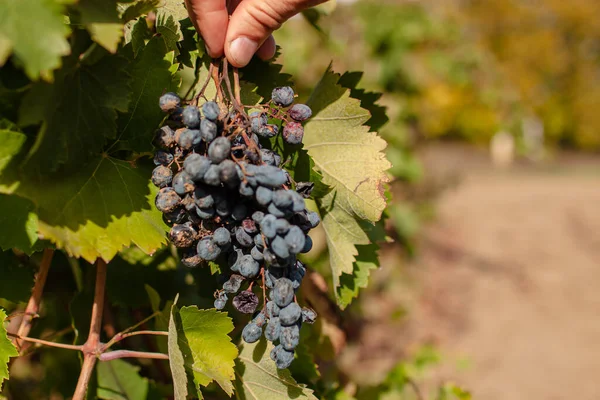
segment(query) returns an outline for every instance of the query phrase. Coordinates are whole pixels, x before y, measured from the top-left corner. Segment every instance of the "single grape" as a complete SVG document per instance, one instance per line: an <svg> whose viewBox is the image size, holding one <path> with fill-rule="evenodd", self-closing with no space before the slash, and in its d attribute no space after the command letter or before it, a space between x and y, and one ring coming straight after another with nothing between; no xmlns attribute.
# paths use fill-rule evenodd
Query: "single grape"
<svg viewBox="0 0 600 400"><path fill-rule="evenodd" d="M221 310L225 308L228 298L226 293L221 293L217 299L215 299L214 306L216 309Z"/></svg>
<svg viewBox="0 0 600 400"><path fill-rule="evenodd" d="M272 292L272 300L281 308L285 307L290 304L293 300L294 296L294 291L292 282L286 278L282 278L277 280L274 284Z"/></svg>
<svg viewBox="0 0 600 400"><path fill-rule="evenodd" d="M170 165L173 161L174 158L172 154L168 152L162 150L158 150L155 154L153 161L156 166L161 165L166 166Z"/></svg>
<svg viewBox="0 0 600 400"><path fill-rule="evenodd" d="M313 246L313 242L310 236L306 235L305 236L305 244L300 253L309 253Z"/></svg>
<svg viewBox="0 0 600 400"><path fill-rule="evenodd" d="M230 155L231 147L229 140L225 137L220 137L213 140L210 144L208 150L208 156L211 161L216 164L220 163L224 160Z"/></svg>
<svg viewBox="0 0 600 400"><path fill-rule="evenodd" d="M169 112L175 109L180 106L181 100L178 95L172 92L168 92L164 94L159 98L159 106L163 112Z"/></svg>
<svg viewBox="0 0 600 400"><path fill-rule="evenodd" d="M189 128L193 129L197 129L200 125L200 121L201 117L198 108L194 106L188 106L184 108L182 115L182 120L184 124Z"/></svg>
<svg viewBox="0 0 600 400"><path fill-rule="evenodd" d="M152 177L151 180L154 185L160 188L162 188L170 185L173 179L173 173L171 169L164 166L160 165L154 169L152 173Z"/></svg>
<svg viewBox="0 0 600 400"><path fill-rule="evenodd" d="M282 326L279 338L281 344L283 348L289 351L293 350L298 346L300 334L299 324L288 326Z"/></svg>
<svg viewBox="0 0 600 400"><path fill-rule="evenodd" d="M229 279L229 280L224 283L223 286L223 290L229 293L236 293L240 290L242 282L245 280L242 276L236 274L232 274Z"/></svg>
<svg viewBox="0 0 600 400"><path fill-rule="evenodd" d="M264 206L268 206L272 200L273 195L273 191L272 190L262 186L260 186L256 189L255 194L256 200L260 205Z"/></svg>
<svg viewBox="0 0 600 400"><path fill-rule="evenodd" d="M167 225L172 225L178 223L183 223L187 217L188 215L185 209L181 208L182 207L178 207L173 210L174 211L167 212L163 214L163 219Z"/></svg>
<svg viewBox="0 0 600 400"><path fill-rule="evenodd" d="M184 195L187 193L193 192L195 189L195 185L189 176L184 170L175 175L173 179L173 189L180 195Z"/></svg>
<svg viewBox="0 0 600 400"><path fill-rule="evenodd" d="M183 165L184 170L190 177L194 181L198 181L202 179L211 165L211 163L209 159L201 155L194 153L192 153L185 158Z"/></svg>
<svg viewBox="0 0 600 400"><path fill-rule="evenodd" d="M240 312L247 314L251 314L254 313L258 305L258 297L252 292L248 290L244 290L234 297L233 302L234 308Z"/></svg>
<svg viewBox="0 0 600 400"><path fill-rule="evenodd" d="M263 251L264 262L270 266L277 267L281 267L278 263L277 256L273 253L267 248L266 247Z"/></svg>
<svg viewBox="0 0 600 400"><path fill-rule="evenodd" d="M259 340L261 335L262 335L262 330L259 326L252 322L249 322L244 328L242 332L242 336L243 340L247 343L253 343Z"/></svg>
<svg viewBox="0 0 600 400"><path fill-rule="evenodd" d="M221 183L220 178L220 169L218 165L214 164L209 167L209 168L204 176L204 182L209 185L214 186L220 186Z"/></svg>
<svg viewBox="0 0 600 400"><path fill-rule="evenodd" d="M277 207L281 209L290 207L291 206L293 202L293 198L292 191L281 189L279 190L274 191L273 196L273 202Z"/></svg>
<svg viewBox="0 0 600 400"><path fill-rule="evenodd" d="M229 254L228 259L228 264L232 272L239 272L239 262L243 256L244 255L242 250L240 249L235 249L235 246L233 252Z"/></svg>
<svg viewBox="0 0 600 400"><path fill-rule="evenodd" d="M266 307L267 315L270 317L268 318L278 317L280 312L280 308L272 301L268 301Z"/></svg>
<svg viewBox="0 0 600 400"><path fill-rule="evenodd" d="M284 235L288 232L290 228L290 224L287 220L282 218L278 218L275 223L275 227L277 235Z"/></svg>
<svg viewBox="0 0 600 400"><path fill-rule="evenodd" d="M202 111L205 117L206 118L214 122L218 119L220 113L220 109L218 104L216 102L212 101L207 101L209 102L204 103L202 107Z"/></svg>
<svg viewBox="0 0 600 400"><path fill-rule="evenodd" d="M278 369L287 369L292 363L294 359L294 351L287 351L283 345L282 347L278 348L275 354L275 359L276 357L275 364Z"/></svg>
<svg viewBox="0 0 600 400"><path fill-rule="evenodd" d="M248 234L242 227L237 227L235 231L235 234L236 240L240 246L245 247L251 247L254 243L253 237Z"/></svg>
<svg viewBox="0 0 600 400"><path fill-rule="evenodd" d="M279 131L279 127L277 125L271 124L267 124L260 128L258 132L255 132L260 136L266 138L271 138L277 135Z"/></svg>
<svg viewBox="0 0 600 400"><path fill-rule="evenodd" d="M219 165L219 173L220 181L228 187L233 188L239 185L240 182L238 176L236 169L236 165L234 161L226 159L222 161Z"/></svg>
<svg viewBox="0 0 600 400"><path fill-rule="evenodd" d="M182 200L172 187L166 187L161 189L156 196L155 203L157 209L164 213L167 213L175 210Z"/></svg>
<svg viewBox="0 0 600 400"><path fill-rule="evenodd" d="M217 135L217 125L213 122L206 118L201 120L200 129L201 137L205 142L209 143L215 139Z"/></svg>
<svg viewBox="0 0 600 400"><path fill-rule="evenodd" d="M268 165L261 165L256 167L255 177L258 183L264 186L275 187L279 187L287 182L287 177L284 171L277 167L272 166Z"/></svg>
<svg viewBox="0 0 600 400"><path fill-rule="evenodd" d="M243 220L246 216L248 212L246 205L242 203L238 203L233 207L231 215L234 220L237 221ZM252 232L247 232L250 233Z"/></svg>
<svg viewBox="0 0 600 400"><path fill-rule="evenodd" d="M186 248L192 246L193 243L196 237L197 233L191 225L191 223L184 224L177 224L172 227L169 233L169 238L174 245L179 248Z"/></svg>
<svg viewBox="0 0 600 400"><path fill-rule="evenodd" d="M302 308L302 322L308 323L309 324L313 324L316 320L317 317L317 313L313 310L309 308Z"/></svg>
<svg viewBox="0 0 600 400"><path fill-rule="evenodd" d="M259 263L255 260L249 255L243 255L238 263L239 267L239 271L241 275L248 279L251 279L257 276L260 270Z"/></svg>
<svg viewBox="0 0 600 400"><path fill-rule="evenodd" d="M225 246L231 243L231 235L229 231L225 228L223 227L218 227L213 233L213 239L217 245L221 246Z"/></svg>
<svg viewBox="0 0 600 400"><path fill-rule="evenodd" d="M283 259L289 257L290 255L290 251L289 246L284 239L280 236L276 236L271 242L271 249L276 256Z"/></svg>
<svg viewBox="0 0 600 400"><path fill-rule="evenodd" d="M258 230L257 225L256 225L255 221L250 218L244 218L242 222L242 227L245 231L251 235L257 234Z"/></svg>
<svg viewBox="0 0 600 400"><path fill-rule="evenodd" d="M293 225L285 236L285 241L291 254L296 254L300 253L303 249L305 245L306 241L306 236L302 230L297 226Z"/></svg>
<svg viewBox="0 0 600 400"><path fill-rule="evenodd" d="M308 220L312 228L314 228L319 225L320 221L320 217L319 216L316 212L312 211L309 211L307 214Z"/></svg>
<svg viewBox="0 0 600 400"><path fill-rule="evenodd" d="M216 211L218 215L222 217L226 217L230 215L231 213L231 206L228 200L226 199L220 199L216 204Z"/></svg>
<svg viewBox="0 0 600 400"><path fill-rule="evenodd" d="M200 143L200 137L201 139L200 132L197 130L190 129L186 129L180 133L178 137L177 142L180 148L184 150L189 150Z"/></svg>
<svg viewBox="0 0 600 400"><path fill-rule="evenodd" d="M251 255L253 259L259 262L264 260L264 257L262 251L260 250L255 246L253 247L252 247L250 255Z"/></svg>
<svg viewBox="0 0 600 400"><path fill-rule="evenodd" d="M211 218L215 216L215 212L214 208L210 207L208 208L204 208L196 207L196 212L199 218L206 220Z"/></svg>
<svg viewBox="0 0 600 400"><path fill-rule="evenodd" d="M288 86L282 87L277 87L273 89L272 94L272 100L276 105L284 107L288 107L293 103L295 94L292 88Z"/></svg>
<svg viewBox="0 0 600 400"><path fill-rule="evenodd" d="M267 319L265 314L261 311L262 312L257 313L252 320L252 322L256 324L257 326L261 328L267 323Z"/></svg>
<svg viewBox="0 0 600 400"><path fill-rule="evenodd" d="M276 361L277 358L276 354L278 350L283 346L279 345L276 345L278 346L273 347L270 353L270 358L274 361Z"/></svg>
<svg viewBox="0 0 600 400"><path fill-rule="evenodd" d="M168 126L164 126L156 131L153 143L157 147L166 149L171 147L176 143L175 136L175 132Z"/></svg>
<svg viewBox="0 0 600 400"><path fill-rule="evenodd" d="M197 246L197 250L200 257L205 260L209 261L213 261L220 255L221 251L220 247L216 244L211 236L206 236L199 241Z"/></svg>
<svg viewBox="0 0 600 400"><path fill-rule="evenodd" d="M255 211L252 215L251 217L253 221L257 224L260 224L265 215L264 214L262 211Z"/></svg>
<svg viewBox="0 0 600 400"><path fill-rule="evenodd" d="M261 158L264 163L268 165L275 166L276 166L274 152L268 149L260 149Z"/></svg>
<svg viewBox="0 0 600 400"><path fill-rule="evenodd" d="M182 118L183 108L181 107L177 107L171 111L169 115L169 120L174 122L179 125L180 124L182 123Z"/></svg>
<svg viewBox="0 0 600 400"><path fill-rule="evenodd" d="M296 145L302 143L304 133L304 129L300 122L289 121L284 127L283 130L283 138L285 142L292 145Z"/></svg>
<svg viewBox="0 0 600 400"><path fill-rule="evenodd" d="M250 121L251 125L251 131L254 133L259 133L262 128L268 123L267 115L263 113L257 111L253 111L249 116Z"/></svg>
<svg viewBox="0 0 600 400"><path fill-rule="evenodd" d="M201 264L202 259L201 258L197 253L197 252L191 249L184 252L181 261L183 265L189 268L194 268Z"/></svg>
<svg viewBox="0 0 600 400"><path fill-rule="evenodd" d="M290 326L294 324L299 321L302 316L302 310L298 304L293 302L287 306L281 309L279 314L280 324L283 326Z"/></svg>
<svg viewBox="0 0 600 400"><path fill-rule="evenodd" d="M264 250L264 249L266 245L263 236L260 234L258 234L254 236L254 243L255 247L261 250L261 251Z"/></svg>
<svg viewBox="0 0 600 400"><path fill-rule="evenodd" d="M276 222L277 218L273 215L272 214L268 214L266 215L265 215L260 224L260 228L263 235L268 238L271 239L275 237L276 235Z"/></svg>
<svg viewBox="0 0 600 400"><path fill-rule="evenodd" d="M306 209L304 197L297 192L292 190L287 191L291 194L292 198L292 211L296 213L303 211Z"/></svg>
<svg viewBox="0 0 600 400"><path fill-rule="evenodd" d="M207 188L203 186L197 185L193 193L193 198L196 204L200 208L209 208L213 206L215 202L214 198Z"/></svg>
<svg viewBox="0 0 600 400"><path fill-rule="evenodd" d="M312 111L310 107L304 104L294 104L288 111L289 116L296 121L300 122L304 121L308 119L312 116Z"/></svg>
<svg viewBox="0 0 600 400"><path fill-rule="evenodd" d="M244 181L240 183L239 190L240 195L241 195L245 197L250 197L254 196L254 190L251 185L249 185L247 181Z"/></svg>
<svg viewBox="0 0 600 400"><path fill-rule="evenodd" d="M265 330L264 334L266 339L270 341L274 341L279 339L281 332L281 326L278 317L271 317L265 328Z"/></svg>

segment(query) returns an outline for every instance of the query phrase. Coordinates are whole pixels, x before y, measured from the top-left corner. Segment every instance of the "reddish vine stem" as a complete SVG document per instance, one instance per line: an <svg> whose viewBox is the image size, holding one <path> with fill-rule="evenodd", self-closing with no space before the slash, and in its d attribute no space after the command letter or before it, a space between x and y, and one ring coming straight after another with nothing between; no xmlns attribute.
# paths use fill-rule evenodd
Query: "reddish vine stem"
<svg viewBox="0 0 600 400"><path fill-rule="evenodd" d="M27 337L31 329L33 319L38 313L44 289L54 252L54 249L45 249L43 253L42 259L38 273L35 282L32 294L25 310L25 315L21 321L18 331L17 331L15 343L20 352L22 350L27 346L19 342L18 338L23 337Z"/></svg>
<svg viewBox="0 0 600 400"><path fill-rule="evenodd" d="M235 98L239 106L242 104L241 99L241 91L239 73L239 69L234 67L233 72L234 80L234 84Z"/></svg>
<svg viewBox="0 0 600 400"><path fill-rule="evenodd" d="M212 70L211 75L216 87L217 95L218 99L222 104L224 102L224 98L222 90L221 83L219 76L219 60L215 59L212 62Z"/></svg>
<svg viewBox="0 0 600 400"><path fill-rule="evenodd" d="M8 336L11 336L21 341L39 344L54 347L67 349L74 350L82 350L82 345L72 345L54 342L49 341L40 339L32 338L24 336L20 336L11 333L7 333Z"/></svg>
<svg viewBox="0 0 600 400"><path fill-rule="evenodd" d="M159 359L168 360L169 358L168 354L158 353L142 352L126 350L117 350L101 354L97 357L102 361L108 361L116 359L125 358L136 358L155 359Z"/></svg>
<svg viewBox="0 0 600 400"><path fill-rule="evenodd" d="M106 280L107 271L106 262L99 258L96 263L96 275L95 292L89 333L87 341L83 346L84 360L79 378L73 398L73 400L84 400L87 389L97 358L97 354L100 344L100 334L102 326L102 322L104 303Z"/></svg>

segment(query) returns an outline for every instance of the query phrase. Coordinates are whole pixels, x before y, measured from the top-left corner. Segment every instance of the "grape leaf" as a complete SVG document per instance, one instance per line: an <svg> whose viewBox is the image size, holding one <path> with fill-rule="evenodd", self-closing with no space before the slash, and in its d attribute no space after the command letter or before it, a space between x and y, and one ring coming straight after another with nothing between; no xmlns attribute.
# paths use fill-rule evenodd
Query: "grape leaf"
<svg viewBox="0 0 600 400"><path fill-rule="evenodd" d="M238 358L236 362L236 374L237 378L235 382L236 390L236 397L241 400L273 400L304 399L317 400L312 390L303 385L297 383L288 370L278 370L269 355L274 345L262 338L259 342L252 344L245 343L241 346L241 350Z"/></svg>
<svg viewBox="0 0 600 400"><path fill-rule="evenodd" d="M91 65L77 62L78 57L71 57L68 64L56 72L55 84L41 83L34 86L23 100L19 121L19 125L31 125L42 122L37 138L25 162L27 170L41 176L57 169L60 163L70 167L77 167L88 161L90 154L98 154L108 138L115 138L117 129L117 111L127 112L130 98L129 77L125 70L127 59L117 55L108 55Z"/></svg>
<svg viewBox="0 0 600 400"><path fill-rule="evenodd" d="M351 90L351 97L360 100L362 108L366 109L370 112L371 117L365 124L369 126L372 131L377 131L383 127L389 120L387 116L385 107L376 103L381 98L382 94L374 92L368 92L364 89L356 88L363 75L363 72L346 72L340 77L338 84Z"/></svg>
<svg viewBox="0 0 600 400"><path fill-rule="evenodd" d="M225 313L214 310L200 310L195 306L184 307L179 310L173 305L169 326L169 356L173 379L175 394L175 399L185 399L188 394L189 387L193 386L201 399L200 386L206 386L215 380L227 394L231 396L233 392L233 386L231 382L234 378L234 362L238 351L228 335L234 329L232 321Z"/></svg>
<svg viewBox="0 0 600 400"><path fill-rule="evenodd" d="M33 80L37 80L40 76L47 80L52 80L52 71L61 65L61 57L70 53L70 47L66 38L70 32L69 28L64 22L64 18L62 14L63 6L55 0L0 0L0 66L5 64L12 51L23 64L26 74Z"/></svg>
<svg viewBox="0 0 600 400"><path fill-rule="evenodd" d="M6 318L6 314L4 310L0 309L0 390L1 392L4 380L9 378L8 364L9 358L13 357L17 357L19 355L17 350L7 336L5 327L4 323Z"/></svg>
<svg viewBox="0 0 600 400"><path fill-rule="evenodd" d="M81 13L81 20L91 34L93 40L110 52L115 53L123 35L123 25L117 11L117 4L115 0L80 0L78 4L78 8Z"/></svg>
<svg viewBox="0 0 600 400"><path fill-rule="evenodd" d="M140 368L120 359L116 359L108 362L100 362L96 369L98 385L96 393L99 399L116 400L146 400L149 388L149 384L148 380L139 374Z"/></svg>
<svg viewBox="0 0 600 400"><path fill-rule="evenodd" d="M23 181L12 185L16 194L29 199L35 204L40 234L74 257L82 257L92 263L99 257L109 261L124 247L134 244L147 253L152 253L166 242L165 233L168 228L162 220L162 215L153 205L157 190L148 180L152 170L149 165L134 166L130 163L105 156L90 160L87 165L67 177L61 176L46 180L42 187L34 181ZM6 186L0 186L0 191L5 190Z"/></svg>
<svg viewBox="0 0 600 400"><path fill-rule="evenodd" d="M170 42L175 43L183 37L180 21L185 20L189 16L183 0L164 0L162 6L158 9L156 14L157 26L157 32L167 35Z"/></svg>
<svg viewBox="0 0 600 400"><path fill-rule="evenodd" d="M373 223L379 220L386 205L384 193L388 179L386 171L391 166L383 152L386 145L385 141L363 124L371 118L370 112L360 107L360 100L352 98L349 90L337 84L340 76L328 69L314 90L308 102L313 110L313 117L305 124L304 147L314 162L315 168L322 176L322 184L330 189L316 198L330 253L330 263L335 288L340 285L341 273L352 274L354 263L358 254L357 245L367 245L371 242L361 223L365 221Z"/></svg>
<svg viewBox="0 0 600 400"><path fill-rule="evenodd" d="M266 100L271 98L272 91L275 87L282 86L293 86L291 79L291 75L286 73L282 73L283 66L277 63L260 60L258 57L253 57L250 63L244 68L240 70L241 74L241 80L254 84L256 87L255 92ZM275 60L279 54L279 47L274 58Z"/></svg>
<svg viewBox="0 0 600 400"><path fill-rule="evenodd" d="M26 265L22 265L19 260L12 251L0 252L0 298L8 300L12 302L27 302L31 295L31 289L34 284L34 276L32 268Z"/></svg>
<svg viewBox="0 0 600 400"><path fill-rule="evenodd" d="M164 115L158 106L158 99L166 91L177 91L180 82L175 76L173 69L173 53L169 51L164 40L155 35L138 54L130 67L130 73L133 78L131 83L132 91L132 101L128 113L120 116L118 120L119 134L119 148L128 148L140 153L153 151L152 143L153 133L158 127Z"/></svg>
<svg viewBox="0 0 600 400"><path fill-rule="evenodd" d="M16 248L28 254L32 254L32 248L38 238L38 224L37 216L34 211L35 206L31 201L17 196L0 194L0 249L5 250Z"/></svg>
<svg viewBox="0 0 600 400"><path fill-rule="evenodd" d="M128 22L142 15L146 14L151 11L155 8L160 4L160 0L140 0L131 5L124 10L121 17L121 21L124 23Z"/></svg>

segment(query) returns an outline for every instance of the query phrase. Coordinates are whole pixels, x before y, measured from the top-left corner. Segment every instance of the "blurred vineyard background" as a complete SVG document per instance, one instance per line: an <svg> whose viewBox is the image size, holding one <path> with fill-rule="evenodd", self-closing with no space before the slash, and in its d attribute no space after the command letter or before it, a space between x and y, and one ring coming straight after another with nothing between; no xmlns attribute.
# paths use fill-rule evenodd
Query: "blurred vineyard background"
<svg viewBox="0 0 600 400"><path fill-rule="evenodd" d="M387 153L393 164L392 202L387 211L388 242L380 251L382 265L370 278L371 285L344 314L348 345L335 360L349 379L346 391L364 399L471 398L459 388L471 390L474 399L600 399L600 392L590 373L600 367L593 354L600 350L600 324L594 321L600 307L590 282L598 281L600 174L600 27L600 3L594 0L488 1L370 1L326 3L303 18L295 18L276 33L284 70L294 75L299 92L306 96L331 62L335 70L365 71L344 76L350 82L361 78L359 88L384 93L377 103L387 108L388 121L375 107L371 125L389 141Z"/></svg>

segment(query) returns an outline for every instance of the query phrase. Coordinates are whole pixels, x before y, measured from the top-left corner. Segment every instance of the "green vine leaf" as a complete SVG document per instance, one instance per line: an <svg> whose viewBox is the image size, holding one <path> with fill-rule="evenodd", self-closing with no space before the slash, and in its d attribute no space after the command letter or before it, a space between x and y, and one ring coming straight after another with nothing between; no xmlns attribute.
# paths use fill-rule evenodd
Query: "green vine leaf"
<svg viewBox="0 0 600 400"><path fill-rule="evenodd" d="M0 309L0 392L1 392L4 380L9 379L8 362L11 357L17 357L19 354L16 348L8 338L5 326L5 321L7 316L4 310Z"/></svg>
<svg viewBox="0 0 600 400"><path fill-rule="evenodd" d="M148 398L149 384L148 380L139 374L140 368L120 359L116 359L108 362L99 362L96 370L97 380L97 389L96 394L99 399L114 400L145 400Z"/></svg>
<svg viewBox="0 0 600 400"><path fill-rule="evenodd" d="M335 288L339 287L342 274L352 274L358 254L357 245L369 245L371 241L363 225L364 220L372 224L379 220L386 205L385 188L388 178L386 170L391 167L383 152L387 143L363 124L371 118L371 114L360 105L360 100L351 97L350 90L338 84L340 76L328 69L314 90L308 102L313 110L313 116L305 125L304 147L314 162L315 168L322 176L321 186L328 187L326 192L321 190L316 199L325 232L330 253L330 263ZM338 304L343 304L338 295Z"/></svg>
<svg viewBox="0 0 600 400"><path fill-rule="evenodd" d="M66 38L70 32L69 26L64 23L63 10L63 4L54 0L24 0L20 1L0 0L0 66L4 65L12 52L22 63L26 73L30 79L35 80L41 77L46 80L52 80L52 71L61 66L61 57L70 54L70 47Z"/></svg>
<svg viewBox="0 0 600 400"><path fill-rule="evenodd" d="M126 23L146 14L156 8L160 4L160 0L140 0L131 5L124 9L121 16L121 22Z"/></svg>
<svg viewBox="0 0 600 400"><path fill-rule="evenodd" d="M41 83L34 86L25 97L20 109L19 124L23 126L42 123L36 140L25 161L25 167L28 172L41 176L57 169L60 164L73 168L80 166L88 161L90 156L99 154L108 139L115 138L117 130L117 111L126 112L130 101L129 76L125 71L127 59L117 55L106 55L92 65L78 62L77 57L70 57L68 65L56 72L55 84Z"/></svg>
<svg viewBox="0 0 600 400"><path fill-rule="evenodd" d="M22 198L18 196L0 194L0 234L0 249L5 250L16 248L30 255L33 251L33 247L38 238L38 218L34 211L35 205L30 200Z"/></svg>
<svg viewBox="0 0 600 400"><path fill-rule="evenodd" d="M263 339L255 344L243 344L238 358L236 362L236 397L240 400L285 400L292 399L299 400L303 399L313 400L317 400L312 390L303 385L297 383L288 370L278 370L269 355L273 347L271 343Z"/></svg>
<svg viewBox="0 0 600 400"><path fill-rule="evenodd" d="M27 302L31 295L31 289L34 284L34 270L28 265L22 265L21 261L16 256L13 251L0 252L0 298L13 302Z"/></svg>
<svg viewBox="0 0 600 400"><path fill-rule="evenodd" d="M125 148L133 150L139 153L152 151L152 140L154 132L159 126L164 114L158 106L158 99L164 92L177 91L180 83L174 72L178 65L173 63L173 52L169 52L166 42L159 36L155 36L140 50L130 66L132 97L132 101L128 113L121 115L118 120L119 141L117 145L119 149Z"/></svg>
<svg viewBox="0 0 600 400"><path fill-rule="evenodd" d="M105 156L90 160L89 164L67 177L59 176L46 181L47 185L41 187L34 181L17 182L9 186L0 186L0 191L9 187L14 188L14 193L29 199L35 204L40 235L54 243L73 257L82 257L92 263L99 257L109 262L122 249L134 244L147 253L153 253L166 242L165 233L168 228L162 220L162 215L153 205L157 190L149 181L151 166L142 165L134 167L131 163Z"/></svg>
<svg viewBox="0 0 600 400"><path fill-rule="evenodd" d="M232 321L226 313L213 310L200 310L195 306L184 307L179 309L174 305L171 311L168 340L170 365L173 376L174 391L176 400L185 399L189 396L197 396L201 398L200 386L206 386L215 380L228 395L233 395L234 361L237 355L237 349L228 335L234 328Z"/></svg>
<svg viewBox="0 0 600 400"><path fill-rule="evenodd" d="M114 0L80 0L77 7L81 13L82 22L91 34L93 40L110 52L115 53L123 36L123 25L117 11L117 2Z"/></svg>

